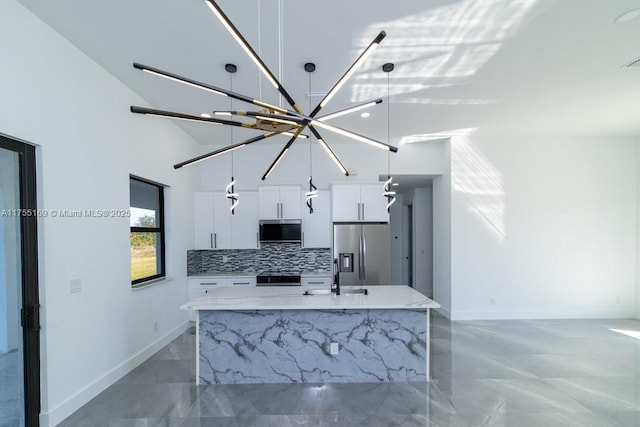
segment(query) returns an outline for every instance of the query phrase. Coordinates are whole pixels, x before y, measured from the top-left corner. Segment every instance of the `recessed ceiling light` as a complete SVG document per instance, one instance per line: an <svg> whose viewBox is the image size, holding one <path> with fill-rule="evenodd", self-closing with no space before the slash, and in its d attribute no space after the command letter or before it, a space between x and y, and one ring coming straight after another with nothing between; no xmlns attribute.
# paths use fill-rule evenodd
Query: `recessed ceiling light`
<svg viewBox="0 0 640 427"><path fill-rule="evenodd" d="M614 22L619 23L621 24L630 22L640 17L640 8L636 8L628 11L620 15L616 18L615 18Z"/></svg>
<svg viewBox="0 0 640 427"><path fill-rule="evenodd" d="M360 114L360 117L365 118L366 118L370 117L370 113L368 112L364 112Z"/></svg>
<svg viewBox="0 0 640 427"><path fill-rule="evenodd" d="M211 115L206 113L203 113L199 115L202 117L205 118L211 118Z"/></svg>

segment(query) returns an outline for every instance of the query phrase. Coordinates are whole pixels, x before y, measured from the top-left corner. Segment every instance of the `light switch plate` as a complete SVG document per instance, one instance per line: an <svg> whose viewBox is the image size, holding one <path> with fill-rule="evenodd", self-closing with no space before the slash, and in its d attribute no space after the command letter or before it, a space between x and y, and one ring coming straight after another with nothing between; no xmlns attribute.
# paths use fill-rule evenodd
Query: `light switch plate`
<svg viewBox="0 0 640 427"><path fill-rule="evenodd" d="M71 279L69 283L69 292L72 293L77 293L81 292L81 280L79 279Z"/></svg>

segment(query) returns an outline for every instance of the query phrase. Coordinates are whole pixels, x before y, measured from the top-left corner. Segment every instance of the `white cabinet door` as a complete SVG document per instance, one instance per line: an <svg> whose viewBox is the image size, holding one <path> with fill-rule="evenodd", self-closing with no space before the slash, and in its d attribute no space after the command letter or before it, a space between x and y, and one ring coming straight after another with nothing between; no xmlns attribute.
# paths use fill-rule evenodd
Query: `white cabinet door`
<svg viewBox="0 0 640 427"><path fill-rule="evenodd" d="M331 288L332 280L331 276L301 276L301 286L313 287L320 288Z"/></svg>
<svg viewBox="0 0 640 427"><path fill-rule="evenodd" d="M332 233L330 211L330 204L329 191L325 190L318 190L318 197L313 199L313 214L310 213L305 201L304 192L301 192L302 220L302 246L306 248L330 248L332 243Z"/></svg>
<svg viewBox="0 0 640 427"><path fill-rule="evenodd" d="M234 249L258 249L258 224L259 220L258 207L258 192L254 191L248 191L246 192L240 192L239 203L235 210L235 214L231 216L231 226L232 232L231 247Z"/></svg>
<svg viewBox="0 0 640 427"><path fill-rule="evenodd" d="M281 219L301 219L301 186L279 186L279 192L281 207Z"/></svg>
<svg viewBox="0 0 640 427"><path fill-rule="evenodd" d="M386 211L386 199L382 195L382 184L339 184L332 186L333 208L333 222L348 221L388 222L388 214Z"/></svg>
<svg viewBox="0 0 640 427"><path fill-rule="evenodd" d="M270 220L275 219L301 219L300 202L300 186L261 186L259 189L259 205L260 219Z"/></svg>
<svg viewBox="0 0 640 427"><path fill-rule="evenodd" d="M240 277L230 278L228 281L228 286L233 286L237 287L242 286L256 286L256 280L255 276L253 277Z"/></svg>
<svg viewBox="0 0 640 427"><path fill-rule="evenodd" d="M275 186L261 186L259 189L259 219L279 219L280 209L280 196L279 187Z"/></svg>
<svg viewBox="0 0 640 427"><path fill-rule="evenodd" d="M230 204L225 192L214 192L213 198L214 200L214 245L213 249L230 249L232 246L231 219L231 215L229 210Z"/></svg>
<svg viewBox="0 0 640 427"><path fill-rule="evenodd" d="M333 221L356 221L360 220L360 185L346 184L341 184L332 186Z"/></svg>
<svg viewBox="0 0 640 427"><path fill-rule="evenodd" d="M196 192L194 195L194 221L195 249L214 249L214 217L213 196L213 192Z"/></svg>
<svg viewBox="0 0 640 427"><path fill-rule="evenodd" d="M387 199L383 195L383 188L382 184L365 184L361 185L361 194L360 198L361 202L361 217L364 221L387 222L389 221L389 216L386 210Z"/></svg>

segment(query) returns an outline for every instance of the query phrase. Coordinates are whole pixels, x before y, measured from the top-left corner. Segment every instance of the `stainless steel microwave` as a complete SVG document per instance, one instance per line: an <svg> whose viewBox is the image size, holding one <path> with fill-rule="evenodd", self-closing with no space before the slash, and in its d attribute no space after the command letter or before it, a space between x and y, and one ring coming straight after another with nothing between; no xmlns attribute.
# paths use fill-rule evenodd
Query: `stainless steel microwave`
<svg viewBox="0 0 640 427"><path fill-rule="evenodd" d="M301 242L301 237L302 233L301 226L301 220L261 220L259 223L259 234L261 242Z"/></svg>

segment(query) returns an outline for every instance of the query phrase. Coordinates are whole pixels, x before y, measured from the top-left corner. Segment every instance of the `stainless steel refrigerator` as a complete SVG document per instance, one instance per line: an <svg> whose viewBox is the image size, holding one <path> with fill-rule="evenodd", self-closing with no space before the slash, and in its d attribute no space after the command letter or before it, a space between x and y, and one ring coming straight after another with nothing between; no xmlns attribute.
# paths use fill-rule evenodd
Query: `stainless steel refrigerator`
<svg viewBox="0 0 640 427"><path fill-rule="evenodd" d="M360 223L335 223L334 228L334 243L333 247L334 263L334 270L340 285L383 285L390 284L390 233L388 224Z"/></svg>

